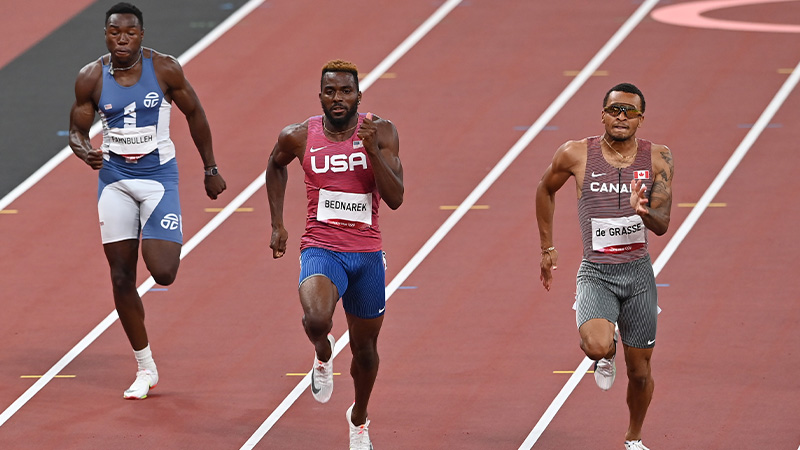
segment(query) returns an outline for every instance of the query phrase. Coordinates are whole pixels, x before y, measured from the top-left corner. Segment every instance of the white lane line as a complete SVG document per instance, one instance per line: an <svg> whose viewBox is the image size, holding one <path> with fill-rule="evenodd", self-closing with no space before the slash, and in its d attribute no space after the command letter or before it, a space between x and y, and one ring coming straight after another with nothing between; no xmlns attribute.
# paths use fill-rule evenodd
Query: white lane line
<svg viewBox="0 0 800 450"><path fill-rule="evenodd" d="M368 74L360 84L361 92L365 91L415 45L434 27L444 19L463 0L449 0L441 6L422 24ZM310 374L307 374L264 421L241 447L242 450L254 448L266 434L310 385ZM386 297L387 301L413 270L407 270L414 260L413 258L386 288ZM331 358L335 358L349 342L349 334L347 330L337 341ZM419 261L413 267L415 268Z"/></svg>
<svg viewBox="0 0 800 450"><path fill-rule="evenodd" d="M218 39L266 0L251 0L236 11L181 55L177 59L182 66L186 64ZM73 154L71 148L67 145L46 163L16 187L0 200L0 210L4 209L37 183L64 161ZM102 128L101 121L96 121L91 128L89 135L91 139L98 134Z"/></svg>
<svg viewBox="0 0 800 450"><path fill-rule="evenodd" d="M50 369L8 407L0 415L0 427L45 386L62 370L93 342L118 319L118 313L114 310L70 350ZM230 16L200 41L194 45L178 58L182 65L189 61L215 41L253 10L262 4L265 0L251 0ZM208 223L183 246L180 258L182 259L261 187L255 182L250 185ZM71 150L68 146L58 154L64 154L59 161L58 155L0 201L0 209L2 209L32 186L71 154ZM156 284L151 276L141 284L137 289L140 296L144 296L147 291ZM99 122L92 126L92 136L98 132L101 126Z"/></svg>
<svg viewBox="0 0 800 450"><path fill-rule="evenodd" d="M739 145L682 224L670 240L653 265L654 274L657 276L682 242L749 150L777 112L788 96L795 88L800 80L800 64L799 62L792 74L785 82L762 113L758 120ZM545 412L527 438L520 447L520 450L532 448L547 426L588 369L594 362L588 358L584 358L574 373Z"/></svg>

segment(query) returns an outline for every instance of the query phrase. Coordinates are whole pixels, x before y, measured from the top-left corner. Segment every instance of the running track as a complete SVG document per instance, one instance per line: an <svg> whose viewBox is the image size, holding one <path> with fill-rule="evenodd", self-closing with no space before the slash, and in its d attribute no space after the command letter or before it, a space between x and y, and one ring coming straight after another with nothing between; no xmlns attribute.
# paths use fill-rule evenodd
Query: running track
<svg viewBox="0 0 800 450"><path fill-rule="evenodd" d="M547 125L432 250L391 296L381 343L382 366L370 410L373 441L378 449L518 449L567 381L582 359L571 307L580 250L574 196L568 186L558 196L556 242L561 258L553 290L547 294L538 283L538 243L533 206L534 186L561 142L602 132L598 118L603 93L617 81L632 81L644 89L649 107L641 137L671 146L676 165L672 227L665 237L650 239L654 261L692 211L682 204L697 203L787 78L800 59L796 34L710 30L663 24L647 16L558 110ZM162 380L146 402L123 401L120 395L136 371L123 331L116 322L60 373L75 377L54 379L0 426L1 448L240 448L299 383L311 360L296 296L297 244L304 215L302 180L298 166L291 172L286 215L293 245L284 259L273 262L268 248L269 220L264 188L242 203L248 210L234 213L185 257L176 285L145 294L149 333ZM792 91L658 275L662 312L654 364L657 390L645 426L645 443L653 449L793 449L800 445L797 336L800 314L793 233L798 213L790 195L800 187L789 171L796 161L800 96ZM365 92L362 108L391 119L398 126L406 175L406 202L396 213L384 208L382 223L391 281L453 212L441 206L460 205L568 85L587 63L642 3L555 2L464 0ZM269 151L282 126L317 113L318 68L328 59L343 57L370 71L442 4L429 1L350 0L336 3L310 1L276 2L257 8L184 68L200 95L212 125L218 161L230 189L217 203L204 198L198 160L179 114L172 123L181 166L184 233L188 241L215 215L203 209L224 206L262 174ZM5 410L35 382L21 375L42 375L112 311L107 269L98 239L95 206L96 177L77 159L71 157L5 208L17 213L0 215L3 326L0 330L0 404ZM599 392L590 376L582 379L533 446L538 449L619 448L627 423L623 375L610 392ZM337 390L329 404L319 405L304 392L257 444L255 448L345 448L344 411L352 400L348 349L335 358ZM736 7L709 13L730 20L786 23L792 2ZM346 329L340 310L333 329L338 338Z"/></svg>

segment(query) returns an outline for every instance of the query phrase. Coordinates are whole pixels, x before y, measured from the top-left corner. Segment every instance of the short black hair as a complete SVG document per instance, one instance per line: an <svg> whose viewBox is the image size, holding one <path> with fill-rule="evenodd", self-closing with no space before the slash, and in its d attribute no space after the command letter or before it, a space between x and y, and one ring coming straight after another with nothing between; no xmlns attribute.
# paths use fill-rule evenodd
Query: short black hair
<svg viewBox="0 0 800 450"><path fill-rule="evenodd" d="M141 11L135 6L129 3L124 2L120 2L110 8L106 13L105 24L108 24L108 21L111 15L116 14L132 14L136 16L138 20L140 28L144 30L143 19L143 15Z"/></svg>
<svg viewBox="0 0 800 450"><path fill-rule="evenodd" d="M610 89L606 94L603 101L603 107L605 107L611 92L623 92L638 95L640 99L641 103L641 109L642 113L644 113L646 105L645 99L643 94L639 88L634 85L630 83L620 83Z"/></svg>

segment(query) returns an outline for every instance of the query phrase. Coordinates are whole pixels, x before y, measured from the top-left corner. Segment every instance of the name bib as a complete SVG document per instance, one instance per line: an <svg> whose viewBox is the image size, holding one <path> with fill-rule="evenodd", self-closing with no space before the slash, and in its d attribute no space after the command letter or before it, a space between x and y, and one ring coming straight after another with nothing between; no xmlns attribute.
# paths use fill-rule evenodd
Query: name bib
<svg viewBox="0 0 800 450"><path fill-rule="evenodd" d="M134 161L151 152L157 148L156 131L156 126L146 126L148 127L128 128L115 128L107 130L104 139L104 143L107 147L109 151L124 157L130 161Z"/></svg>
<svg viewBox="0 0 800 450"><path fill-rule="evenodd" d="M594 251L605 253L620 253L629 252L644 247L646 240L646 230L641 217L637 215L626 217L602 219L592 218L592 243Z"/></svg>
<svg viewBox="0 0 800 450"><path fill-rule="evenodd" d="M319 194L319 200L317 208L317 220L336 226L361 229L366 228L372 225L372 194L361 194L331 191L320 189Z"/></svg>

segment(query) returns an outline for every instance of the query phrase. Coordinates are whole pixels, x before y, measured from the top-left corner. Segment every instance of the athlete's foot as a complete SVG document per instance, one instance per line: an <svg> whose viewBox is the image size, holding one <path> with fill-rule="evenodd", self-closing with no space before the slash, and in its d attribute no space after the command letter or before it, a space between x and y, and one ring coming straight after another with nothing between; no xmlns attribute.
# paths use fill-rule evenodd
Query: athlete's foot
<svg viewBox="0 0 800 450"><path fill-rule="evenodd" d="M370 421L368 420L363 424L357 426L352 423L352 413L355 403L346 411L346 416L349 426L349 431L350 441L349 450L374 450L369 436L368 429Z"/></svg>
<svg viewBox="0 0 800 450"><path fill-rule="evenodd" d="M333 336L329 334L327 337L331 347L331 355L327 362L320 361L315 353L314 365L312 369L311 380L311 389L314 399L321 403L325 403L331 398L333 387L333 371L332 366L333 352L335 341Z"/></svg>
<svg viewBox="0 0 800 450"><path fill-rule="evenodd" d="M124 393L124 399L145 399L150 390L156 387L158 380L158 375L157 371L153 371L146 369L137 370L136 379L133 383Z"/></svg>

